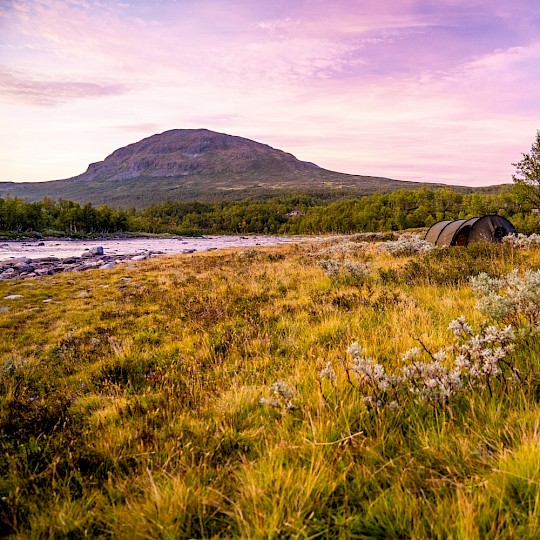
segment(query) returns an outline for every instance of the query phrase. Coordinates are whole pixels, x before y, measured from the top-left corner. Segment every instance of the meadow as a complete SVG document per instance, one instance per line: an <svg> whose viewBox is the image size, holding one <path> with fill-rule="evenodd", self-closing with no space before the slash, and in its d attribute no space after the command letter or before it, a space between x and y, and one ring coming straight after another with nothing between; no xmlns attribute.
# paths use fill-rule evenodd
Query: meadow
<svg viewBox="0 0 540 540"><path fill-rule="evenodd" d="M163 257L114 268L0 283L0 533L14 538L539 538L540 534L540 349L537 333L540 304L540 247L502 244L400 252L381 249L376 235L360 235L286 246ZM471 370L474 361L492 361L493 372ZM459 356L461 375L445 385ZM479 345L468 358L464 343ZM518 270L508 282L487 280L506 276ZM438 371L432 379L423 376L436 365ZM509 305L518 292L524 304ZM474 288L468 276L480 276Z"/></svg>

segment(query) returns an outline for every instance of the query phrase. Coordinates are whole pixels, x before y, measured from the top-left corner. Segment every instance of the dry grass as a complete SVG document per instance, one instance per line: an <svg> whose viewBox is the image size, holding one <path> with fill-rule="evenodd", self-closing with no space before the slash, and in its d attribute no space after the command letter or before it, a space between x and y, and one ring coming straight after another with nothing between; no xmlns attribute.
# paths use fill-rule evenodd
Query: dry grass
<svg viewBox="0 0 540 540"><path fill-rule="evenodd" d="M222 537L263 538L428 538L536 538L540 533L538 388L540 377L539 348L531 343L516 350L514 360L527 375L523 385L490 394L478 391L441 410L419 403L395 410L367 410L358 391L341 380L337 391L316 375L326 361L339 365L354 339L382 364L397 368L401 354L416 344L418 337L435 349L449 341L448 322L464 313L473 324L481 321L466 281L431 283L425 278L428 264L436 277L451 274L462 264L456 252L425 259L396 259L367 250L346 257L373 263L373 273L368 279L330 278L317 265L319 244L161 258L128 267L0 284L0 297L21 293L22 299L0 301L9 311L0 313L2 374L1 379L1 533L15 537L213 538ZM518 256L496 248L482 252L461 251L463 257L475 257L475 268L539 267L540 251L530 251ZM258 403L277 379L295 389L294 409L286 414Z"/></svg>

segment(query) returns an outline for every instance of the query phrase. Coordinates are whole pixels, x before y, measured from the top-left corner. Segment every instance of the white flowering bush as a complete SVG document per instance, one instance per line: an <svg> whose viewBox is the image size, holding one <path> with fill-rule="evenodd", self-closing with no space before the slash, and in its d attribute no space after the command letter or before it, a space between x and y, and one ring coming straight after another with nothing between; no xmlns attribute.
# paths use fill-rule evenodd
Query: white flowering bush
<svg viewBox="0 0 540 540"><path fill-rule="evenodd" d="M404 234L394 241L383 242L378 245L378 249L379 251L388 253L394 256L405 256L420 253L426 253L438 248L435 245L422 239L418 235Z"/></svg>
<svg viewBox="0 0 540 540"><path fill-rule="evenodd" d="M343 257L349 255L366 252L370 247L370 243L363 241L351 242L353 241L340 241L334 242L330 245L318 251L316 255L319 257Z"/></svg>
<svg viewBox="0 0 540 540"><path fill-rule="evenodd" d="M477 304L479 311L491 320L510 323L530 328L537 326L540 321L540 271L527 271L520 273L516 269L505 276L500 278L491 278L486 272L470 278L472 290L480 297Z"/></svg>
<svg viewBox="0 0 540 540"><path fill-rule="evenodd" d="M349 260L342 261L333 259L327 259L325 260L319 261L318 266L324 270L329 277L336 279L342 277L351 277L357 279L363 279L369 277L372 270L372 266L369 262L360 263L356 263Z"/></svg>
<svg viewBox="0 0 540 540"><path fill-rule="evenodd" d="M271 385L271 396L267 397L261 397L259 401L260 404L274 408L279 409L284 413L294 409L293 398L294 400L294 392L283 380L278 380Z"/></svg>
<svg viewBox="0 0 540 540"><path fill-rule="evenodd" d="M535 233L528 236L521 233L517 234L518 235L510 234L502 238L503 243L507 244L515 248L529 248L534 247L540 245L540 235Z"/></svg>
<svg viewBox="0 0 540 540"><path fill-rule="evenodd" d="M497 328L493 326L484 327L476 334L462 316L450 323L449 329L454 333L454 342L448 347L432 354L422 343L422 348L414 348L405 353L401 360L406 364L395 372L388 372L385 367L366 355L364 350L355 342L349 347L347 353L353 358L351 362L343 361L342 365L346 373L347 380L359 390L365 403L372 408L385 406L395 408L410 401L425 402L432 404L445 404L468 389L487 387L491 393L494 380L506 384L519 379L519 372L508 359L508 353L513 350L515 337L511 327ZM319 373L319 379L329 379L334 387L336 386L336 374L332 365L328 364Z"/></svg>

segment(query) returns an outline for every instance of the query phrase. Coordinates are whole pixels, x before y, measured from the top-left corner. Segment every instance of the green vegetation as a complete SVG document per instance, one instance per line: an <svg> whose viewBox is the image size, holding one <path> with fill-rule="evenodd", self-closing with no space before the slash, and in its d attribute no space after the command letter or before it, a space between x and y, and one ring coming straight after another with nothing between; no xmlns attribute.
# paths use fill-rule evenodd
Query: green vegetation
<svg viewBox="0 0 540 540"><path fill-rule="evenodd" d="M476 193L465 194L447 189L430 190L423 188L415 190L401 190L390 193L337 200L321 195L291 195L277 198L213 203L190 202L186 203L173 202L156 204L141 210L117 210L104 206L95 208L90 204L81 205L75 202L46 200L32 203L16 198L0 199L0 230L13 231L21 233L33 231L60 231L66 234L91 234L124 231L155 233L192 234L244 234L248 233L285 234L312 234L402 230L407 228L428 227L439 220L463 218L492 213L496 213L510 218L519 231L529 234L540 228L540 217L531 212L532 205L510 190L503 190L495 194Z"/></svg>
<svg viewBox="0 0 540 540"><path fill-rule="evenodd" d="M540 131L537 131L536 138L529 154L523 154L522 160L515 164L513 164L516 168L516 173L513 177L514 189L519 198L529 202L536 208L540 208Z"/></svg>
<svg viewBox="0 0 540 540"><path fill-rule="evenodd" d="M0 533L14 537L204 538L539 538L540 520L540 347L537 337L538 318L531 307L532 328L513 318L516 348L507 347L505 361L520 371L516 381L495 377L488 386L476 385L454 397L431 401L411 399L380 408L365 400L361 379L354 378L351 347L354 342L391 374L410 362L402 358L412 347L445 348L455 339L449 324L463 314L474 328L503 324L476 309L478 295L470 288L468 273L479 275L476 286L497 287L483 275L506 277L514 269L540 270L540 248L516 249L510 244L459 247L397 257L360 237L262 249L158 258L130 267L0 283L0 447Z"/></svg>

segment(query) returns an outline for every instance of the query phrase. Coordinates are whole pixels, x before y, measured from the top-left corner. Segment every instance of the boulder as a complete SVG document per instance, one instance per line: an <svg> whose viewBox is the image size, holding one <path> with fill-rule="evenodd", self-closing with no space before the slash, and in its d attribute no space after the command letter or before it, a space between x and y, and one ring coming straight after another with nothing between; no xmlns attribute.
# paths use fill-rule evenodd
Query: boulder
<svg viewBox="0 0 540 540"><path fill-rule="evenodd" d="M18 263L15 267L21 274L24 273L29 273L34 272L36 268L34 265L30 264Z"/></svg>
<svg viewBox="0 0 540 540"><path fill-rule="evenodd" d="M104 254L104 248L101 246L95 246L89 249L89 254L95 256Z"/></svg>

